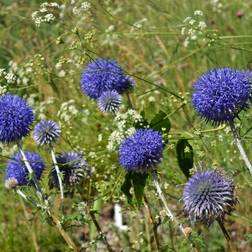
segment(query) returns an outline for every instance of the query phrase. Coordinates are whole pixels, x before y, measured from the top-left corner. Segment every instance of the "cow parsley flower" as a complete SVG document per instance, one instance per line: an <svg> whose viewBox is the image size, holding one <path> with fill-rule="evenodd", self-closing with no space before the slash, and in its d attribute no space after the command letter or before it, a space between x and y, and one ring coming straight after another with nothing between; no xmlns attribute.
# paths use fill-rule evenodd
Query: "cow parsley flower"
<svg viewBox="0 0 252 252"><path fill-rule="evenodd" d="M116 113L119 109L120 106L122 102L122 97L116 91L112 90L113 91L107 91L103 93L102 94L98 99L98 105L101 111L104 112L109 112Z"/></svg>
<svg viewBox="0 0 252 252"><path fill-rule="evenodd" d="M60 154L56 155L56 159L59 169L63 176L62 180L64 185L73 186L79 184L86 174L86 176L90 175L90 172L88 168L88 165L82 154L78 152L76 152L70 151L72 152L67 152ZM57 174L55 169L52 169L49 182L51 187L59 187L58 181Z"/></svg>
<svg viewBox="0 0 252 252"><path fill-rule="evenodd" d="M50 145L57 141L60 135L61 131L59 125L55 122L51 120L43 120L36 124L36 125L34 129L34 134L33 134L35 142L40 146L45 145Z"/></svg>
<svg viewBox="0 0 252 252"><path fill-rule="evenodd" d="M209 226L214 220L223 220L224 216L229 213L235 207L236 201L234 194L234 186L232 180L224 177L220 172L214 171L206 171L202 172L198 172L190 178L185 186L183 194L184 208L185 211L193 222L201 222Z"/></svg>
<svg viewBox="0 0 252 252"><path fill-rule="evenodd" d="M119 148L119 159L120 163L126 171L141 172L146 172L155 168L159 164L162 159L163 154L163 150L162 135L157 131L150 129L138 129L134 134L123 141Z"/></svg>
<svg viewBox="0 0 252 252"><path fill-rule="evenodd" d="M244 72L229 68L220 68L211 70L201 76L196 82L194 86L192 97L192 103L194 107L200 116L216 125L227 122L233 121L235 117L237 117L240 111L247 108L249 100L251 97L251 83L245 72Z"/></svg>
<svg viewBox="0 0 252 252"><path fill-rule="evenodd" d="M90 98L97 99L106 91L110 90L114 90L121 94L125 91L133 87L134 83L133 79L129 76L125 75L120 65L116 61L109 59L100 58L88 64L86 68L83 70L83 74L81 75L81 79L80 83L83 93L90 97Z"/></svg>
<svg viewBox="0 0 252 252"><path fill-rule="evenodd" d="M30 106L19 96L10 94L7 94L0 97L0 141L6 143L15 142L21 140L21 138L27 136L30 130L31 125L33 121L33 112Z"/></svg>
<svg viewBox="0 0 252 252"><path fill-rule="evenodd" d="M17 152L9 161L7 164L5 174L5 186L11 188L10 185L14 185L16 181L17 185L27 185L29 181L28 172L28 171L23 161L23 160L22 156L20 152ZM41 157L37 154L33 152L25 152L26 157L32 168L38 180L39 180L45 167L44 163Z"/></svg>

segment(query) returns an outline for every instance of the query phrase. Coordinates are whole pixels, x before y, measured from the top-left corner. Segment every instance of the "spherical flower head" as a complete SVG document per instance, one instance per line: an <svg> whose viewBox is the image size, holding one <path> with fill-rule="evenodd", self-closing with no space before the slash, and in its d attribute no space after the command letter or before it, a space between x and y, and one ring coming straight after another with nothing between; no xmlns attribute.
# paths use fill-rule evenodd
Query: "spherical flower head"
<svg viewBox="0 0 252 252"><path fill-rule="evenodd" d="M98 99L98 105L101 111L105 113L105 112L109 112L116 113L119 109L120 106L122 102L122 97L114 90L110 91L105 91Z"/></svg>
<svg viewBox="0 0 252 252"><path fill-rule="evenodd" d="M5 185L8 186L10 182L12 182L16 180L18 186L19 185L27 185L29 181L29 178L28 171L23 161L23 160L22 156L20 152L17 152L9 161L6 168L5 175ZM38 180L39 180L45 167L44 163L41 157L37 154L33 152L25 152L26 157L32 168Z"/></svg>
<svg viewBox="0 0 252 252"><path fill-rule="evenodd" d="M83 74L81 75L81 79L80 83L83 93L90 97L90 98L97 99L106 91L110 90L114 90L121 94L127 90L133 87L134 83L133 79L129 76L125 75L120 65L115 61L110 59L100 58L88 64L86 68L83 70Z"/></svg>
<svg viewBox="0 0 252 252"><path fill-rule="evenodd" d="M193 222L200 222L209 225L216 219L223 220L226 213L230 213L233 209L236 203L236 200L234 194L234 186L232 180L225 177L219 172L215 171L205 171L203 172L198 172L189 179L184 188L183 194L184 208L185 211Z"/></svg>
<svg viewBox="0 0 252 252"><path fill-rule="evenodd" d="M74 186L79 184L84 177L86 174L86 176L90 175L89 172L88 165L82 154L78 152L76 152L70 151L72 152L67 152L60 154L56 155L56 160L59 167L60 172L63 174L63 183L68 186ZM51 187L56 186L54 187L59 187L57 175L56 170L53 168L51 172L50 180L49 182Z"/></svg>
<svg viewBox="0 0 252 252"><path fill-rule="evenodd" d="M237 117L240 111L248 107L248 103L251 97L251 81L247 74L243 71L239 71L234 69L228 68L223 68L219 69L215 69L211 70L204 74L198 79L194 85L193 90L192 99L192 103L194 107L201 117L202 117L216 125L234 120L235 117Z"/></svg>
<svg viewBox="0 0 252 252"><path fill-rule="evenodd" d="M149 129L138 129L133 135L125 139L122 143L119 148L119 161L123 168L128 171L137 172L143 173L156 168L157 165L161 162L163 154L163 149L162 136L160 132Z"/></svg>
<svg viewBox="0 0 252 252"><path fill-rule="evenodd" d="M51 145L57 141L60 135L61 131L59 125L55 122L51 120L42 120L35 126L33 136L36 143L40 146L47 145Z"/></svg>
<svg viewBox="0 0 252 252"><path fill-rule="evenodd" d="M21 140L21 138L27 136L30 130L31 125L33 121L33 112L30 106L19 96L10 94L0 96L0 141L6 143L15 142Z"/></svg>

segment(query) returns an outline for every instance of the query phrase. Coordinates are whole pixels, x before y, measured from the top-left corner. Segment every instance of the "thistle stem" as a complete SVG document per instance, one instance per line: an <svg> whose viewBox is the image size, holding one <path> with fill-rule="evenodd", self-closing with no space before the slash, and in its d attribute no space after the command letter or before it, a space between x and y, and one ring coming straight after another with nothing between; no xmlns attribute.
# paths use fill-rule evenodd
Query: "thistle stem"
<svg viewBox="0 0 252 252"><path fill-rule="evenodd" d="M152 226L154 236L155 244L156 242L157 251L160 251L160 245L158 237L157 226L157 224L153 217L150 206L149 207L149 203L146 195L144 195L144 204L148 212L149 217L150 221L150 222Z"/></svg>
<svg viewBox="0 0 252 252"><path fill-rule="evenodd" d="M42 207L45 210L46 210L47 215L49 216L52 221L54 225L57 229L67 244L68 244L69 248L75 252L77 252L79 251L77 247L74 242L73 242L71 238L63 228L60 222L56 216L51 212L47 205L43 206ZM17 194L27 202L33 204L35 207L40 208L42 206L35 203L28 198L20 189L16 189ZM47 204L46 200L45 203Z"/></svg>
<svg viewBox="0 0 252 252"><path fill-rule="evenodd" d="M63 185L60 172L59 167L57 163L57 162L54 150L53 149L52 147L51 149L51 155L54 167L56 171L58 181L60 190L61 199L63 202L64 196L64 192Z"/></svg>
<svg viewBox="0 0 252 252"><path fill-rule="evenodd" d="M36 189L37 193L40 198L42 198L43 194L43 193L37 178L36 175L33 170L23 150L22 151L22 147L20 143L18 143L18 147L22 157L24 163L30 175Z"/></svg>
<svg viewBox="0 0 252 252"><path fill-rule="evenodd" d="M240 154L246 165L251 175L252 175L252 166L250 161L249 160L247 155L241 142L241 139L236 127L233 121L228 122L230 123L230 127L236 142L237 148L239 149L240 153Z"/></svg>
<svg viewBox="0 0 252 252"><path fill-rule="evenodd" d="M71 249L75 252L78 252L79 250L71 238L63 228L60 222L57 217L48 210L48 214L51 218L55 226L56 227L63 238L68 245L70 249Z"/></svg>
<svg viewBox="0 0 252 252"><path fill-rule="evenodd" d="M19 189L15 189L16 193L22 198L26 201L29 202L29 201L26 195Z"/></svg>
<svg viewBox="0 0 252 252"><path fill-rule="evenodd" d="M218 223L220 227L227 242L228 247L230 252L236 252L236 250L233 246L232 241L231 243L231 239L228 232L225 227L223 222L221 220L217 220Z"/></svg>
<svg viewBox="0 0 252 252"><path fill-rule="evenodd" d="M105 234L103 233L101 228L97 220L96 221L95 212L91 210L90 213L89 211L92 220L98 232L107 248L108 251L110 252L114 252L114 251L108 242L108 241Z"/></svg>
<svg viewBox="0 0 252 252"><path fill-rule="evenodd" d="M187 235L182 225L183 224L178 223L178 222L173 214L169 208L164 195L161 189L156 172L154 170L152 174L152 175L154 186L155 186L159 197L163 204L165 208L166 213L169 219L177 225L178 225L182 233L186 238L187 236Z"/></svg>

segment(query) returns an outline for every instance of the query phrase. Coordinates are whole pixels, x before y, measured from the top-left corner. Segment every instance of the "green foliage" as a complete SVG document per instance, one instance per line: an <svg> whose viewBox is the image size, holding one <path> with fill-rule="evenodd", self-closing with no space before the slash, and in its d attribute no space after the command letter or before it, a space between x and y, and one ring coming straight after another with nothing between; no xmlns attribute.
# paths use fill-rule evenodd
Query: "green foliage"
<svg viewBox="0 0 252 252"><path fill-rule="evenodd" d="M125 175L125 179L123 184L121 187L122 192L124 193L127 198L129 204L133 206L134 206L136 202L137 207L141 207L143 203L144 192L145 184L146 186L146 181L148 177L148 174L146 173L139 173L127 172ZM131 189L132 187L134 190L134 198L130 191ZM135 202L134 200L135 197Z"/></svg>
<svg viewBox="0 0 252 252"><path fill-rule="evenodd" d="M152 226L148 212L142 203L144 193L148 199L153 217L158 226L158 235L161 251L190 251L188 243L180 234L176 227L171 227L164 217L159 201L146 175L126 173L118 166L118 152L108 150L109 138L113 143L122 140L118 134L112 135L117 129L112 115L105 115L100 112L95 101L90 100L81 93L79 85L81 70L90 60L100 57L108 57L116 59L127 73L135 79L136 84L130 95L132 105L135 110L141 113L143 120L133 123L127 118L120 121L125 125L121 132L126 132L135 128L150 127L163 132L165 143L164 159L158 168L161 182L169 205L179 219L186 225L190 224L183 216L183 205L181 199L183 185L188 177L193 166L197 169L223 169L230 177L234 177L239 203L235 213L227 218L226 228L231 231L234 245L238 251L251 251L251 205L246 203L252 192L251 181L235 147L228 127L214 127L202 121L195 113L190 103L192 84L198 76L210 68L227 66L242 69L251 69L252 45L251 8L251 0L187 1L159 0L85 1L91 3L90 8L81 9L82 1L51 1L65 6L53 11L56 18L50 23L43 23L37 28L31 14L38 10L44 1L30 0L15 1L3 0L0 4L0 69L4 69L6 75L0 77L0 94L7 91L24 96L35 109L36 122L44 118L59 121L62 131L62 137L55 148L57 152L74 150L83 152L93 171L91 178L84 181L77 190L69 192L62 208L59 205L58 190L48 188L48 175L52 167L50 157L47 150L36 147L31 136L24 139L24 149L35 151L42 155L47 167L42 179L42 186L49 197L49 204L75 242L86 251L107 251L98 235L89 216L89 210L93 208L95 202L103 202L97 211L96 215L101 227L109 237L109 241L116 250L144 252L157 251L154 240ZM34 211L31 204L26 204L24 209L14 192L7 191L2 183L0 187L0 252L36 251L36 245L40 251L68 251L67 246L55 228L48 224L48 217L44 210ZM208 228L194 227L192 238L202 251L222 251L227 248L226 242L218 226L214 224ZM252 134L251 127L251 108L240 114L240 119L237 123L242 136L242 140L251 158L252 152L250 146ZM110 209L115 202L119 202L129 231L122 231L113 225L113 219L110 215ZM16 150L15 146L0 145L1 163L0 175L3 181L5 164ZM129 106L125 95L120 113L124 116ZM35 193L26 188L20 188L24 193L36 199ZM200 20L208 26L200 32L198 25ZM195 10L202 10L203 16L194 15ZM196 22L184 21L189 16ZM191 37L196 32L197 37ZM79 204L85 202L85 207ZM43 212L44 219L40 220Z"/></svg>
<svg viewBox="0 0 252 252"><path fill-rule="evenodd" d="M187 179L190 177L190 169L194 168L193 167L193 149L191 145L189 144L188 140L184 139L179 139L176 145L176 150L178 163L181 170L183 172Z"/></svg>

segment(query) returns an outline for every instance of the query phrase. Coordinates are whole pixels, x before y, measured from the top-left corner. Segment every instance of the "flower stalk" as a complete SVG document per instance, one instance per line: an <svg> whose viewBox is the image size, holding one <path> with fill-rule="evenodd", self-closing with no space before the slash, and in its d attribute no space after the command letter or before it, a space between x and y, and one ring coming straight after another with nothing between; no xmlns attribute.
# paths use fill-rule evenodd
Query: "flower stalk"
<svg viewBox="0 0 252 252"><path fill-rule="evenodd" d="M58 181L60 190L60 195L62 202L64 199L64 192L62 180L61 175L61 173L58 165L57 162L54 150L53 149L52 147L51 150L51 155L53 163L54 168L55 168Z"/></svg>
<svg viewBox="0 0 252 252"><path fill-rule="evenodd" d="M250 162L243 146L241 140L240 136L235 125L233 121L231 121L229 122L231 130L235 139L238 150L239 149L241 157L244 161L246 166L248 169L251 175L252 175L252 167L251 162Z"/></svg>

